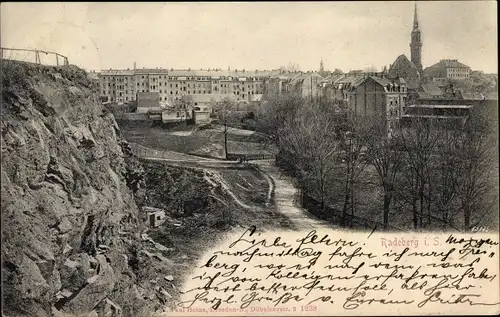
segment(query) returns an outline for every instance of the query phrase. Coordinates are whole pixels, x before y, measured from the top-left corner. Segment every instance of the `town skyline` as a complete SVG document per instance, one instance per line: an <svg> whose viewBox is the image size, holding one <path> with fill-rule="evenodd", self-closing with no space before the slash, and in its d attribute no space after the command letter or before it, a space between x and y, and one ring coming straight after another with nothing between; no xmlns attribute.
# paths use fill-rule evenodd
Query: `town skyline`
<svg viewBox="0 0 500 317"><path fill-rule="evenodd" d="M121 69L134 68L134 61L139 68L205 69L209 68L259 70L274 69L291 64L298 65L301 70L318 70L321 59L326 70L340 69L346 72L350 70L372 68L379 70L393 62L401 53L410 56L409 40L412 28L414 2L360 2L283 3L132 3L114 4L2 3L2 47L33 48L56 51L69 57L70 62L88 70ZM474 69L497 74L497 34L496 1L438 2L418 2L418 16L423 40L422 59L424 68L447 58L457 59Z"/></svg>

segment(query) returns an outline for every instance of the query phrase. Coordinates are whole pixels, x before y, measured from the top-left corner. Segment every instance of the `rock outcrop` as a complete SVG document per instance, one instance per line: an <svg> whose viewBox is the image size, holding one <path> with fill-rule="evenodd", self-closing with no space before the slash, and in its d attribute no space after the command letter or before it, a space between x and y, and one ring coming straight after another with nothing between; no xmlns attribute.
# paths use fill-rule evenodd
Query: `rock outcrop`
<svg viewBox="0 0 500 317"><path fill-rule="evenodd" d="M132 191L137 189L137 180L130 180L122 149L124 144L114 117L100 104L84 71L73 66L51 67L2 60L2 67L1 172L2 235L4 316L137 316L149 310L140 293L138 248L142 229Z"/></svg>

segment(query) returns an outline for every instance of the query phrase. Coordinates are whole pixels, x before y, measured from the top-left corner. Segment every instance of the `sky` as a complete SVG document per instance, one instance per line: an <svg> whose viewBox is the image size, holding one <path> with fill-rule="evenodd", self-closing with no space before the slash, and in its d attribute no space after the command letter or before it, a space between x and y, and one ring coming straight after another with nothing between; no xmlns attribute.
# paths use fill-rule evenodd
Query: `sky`
<svg viewBox="0 0 500 317"><path fill-rule="evenodd" d="M1 47L32 48L56 52L68 56L69 62L89 70L122 69L137 67L192 69L273 69L293 64L298 65L301 70L318 70L321 58L327 71L338 68L344 71L371 68L379 69L391 63L402 53L410 58L409 40L413 22L414 1L361 2L347 1L343 2L261 2L127 3L1 3ZM418 1L418 14L423 43L422 60L424 68L446 58L457 59L474 69L497 74L497 1ZM33 58L33 54L25 54L24 59Z"/></svg>

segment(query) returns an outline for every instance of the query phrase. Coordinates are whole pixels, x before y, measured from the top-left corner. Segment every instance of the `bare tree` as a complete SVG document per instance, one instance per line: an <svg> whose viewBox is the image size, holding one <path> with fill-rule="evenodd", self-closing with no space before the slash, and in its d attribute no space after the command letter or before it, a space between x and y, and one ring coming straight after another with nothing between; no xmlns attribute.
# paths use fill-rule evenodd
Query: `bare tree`
<svg viewBox="0 0 500 317"><path fill-rule="evenodd" d="M311 103L298 108L295 116L285 122L280 130L280 150L284 153L288 153L288 159L295 168L299 171L299 175L303 188L306 188L314 186L317 190L320 197L321 208L324 210L328 179L333 167L333 157L339 146L335 136L335 122L331 113L326 112L318 103Z"/></svg>
<svg viewBox="0 0 500 317"><path fill-rule="evenodd" d="M349 210L350 212L352 226L352 220L356 207L356 186L363 171L366 165L366 162L363 158L362 151L365 146L366 128L365 122L362 118L350 115L345 125L338 135L340 149L339 153L344 169L344 179L343 183L344 191L344 201L342 213L341 225L347 225L346 221Z"/></svg>
<svg viewBox="0 0 500 317"><path fill-rule="evenodd" d="M397 175L400 170L401 165L404 154L399 145L399 138L389 136L385 125L382 125L378 122L371 122L366 124L368 127L365 139L366 145L366 151L365 158L375 169L383 191L383 221L385 230L388 227L391 202L393 197Z"/></svg>
<svg viewBox="0 0 500 317"><path fill-rule="evenodd" d="M465 231L477 224L487 215L488 205L491 201L489 197L491 184L489 180L492 161L491 145L487 136L487 126L482 116L472 113L468 118L466 122L434 119L415 117L406 128L401 129L400 138L405 154L404 165L402 171L403 188L409 199L413 214L414 228L431 227L434 221L444 229L451 228L458 230L461 226ZM456 218L459 214L463 215L462 221Z"/></svg>
<svg viewBox="0 0 500 317"><path fill-rule="evenodd" d="M488 212L488 194L490 190L490 171L492 170L494 142L488 136L488 127L484 118L477 113L473 113L464 126L464 132L458 146L458 150L461 155L458 170L459 179L458 184L458 195L464 218L464 230L469 230L472 226L477 225ZM476 219L475 223L471 222L474 217Z"/></svg>
<svg viewBox="0 0 500 317"><path fill-rule="evenodd" d="M235 106L233 101L228 98L224 98L224 99L214 104L214 109L217 115L217 117L222 125L222 130L224 137L224 148L225 158L228 159L228 133L230 124L233 120L235 116L234 110Z"/></svg>
<svg viewBox="0 0 500 317"><path fill-rule="evenodd" d="M287 65L287 71L292 72L300 71L300 67L298 63L293 62L289 62Z"/></svg>
<svg viewBox="0 0 500 317"><path fill-rule="evenodd" d="M441 226L444 231L449 227L454 227L453 223L453 219L457 213L456 203L458 194L460 157L459 146L459 142L463 133L460 127L448 129L442 129L436 150L436 154L434 158L434 165L433 179L435 184L434 188L436 192L434 202L438 215L438 219L441 219Z"/></svg>
<svg viewBox="0 0 500 317"><path fill-rule="evenodd" d="M282 128L284 123L288 120L292 120L296 113L298 108L304 105L304 99L290 96L285 96L283 97L278 97L272 98L264 104L263 103L257 112L257 131L264 133L269 137L269 141L276 144L279 148L280 138L280 133L278 133Z"/></svg>
<svg viewBox="0 0 500 317"><path fill-rule="evenodd" d="M424 214L427 214L427 224L430 224L431 215L430 210L430 206L431 184L430 179L432 163L432 155L434 155L435 147L439 138L439 134L436 122L420 117L411 118L409 125L400 129L398 136L406 155L405 161L408 166L405 170L407 173L406 178L409 182L406 187L410 190L408 194L410 195L413 215L414 228L423 227Z"/></svg>
<svg viewBox="0 0 500 317"><path fill-rule="evenodd" d="M378 72L378 70L375 66L371 65L372 66L369 66L363 69L363 72L369 73L373 73Z"/></svg>

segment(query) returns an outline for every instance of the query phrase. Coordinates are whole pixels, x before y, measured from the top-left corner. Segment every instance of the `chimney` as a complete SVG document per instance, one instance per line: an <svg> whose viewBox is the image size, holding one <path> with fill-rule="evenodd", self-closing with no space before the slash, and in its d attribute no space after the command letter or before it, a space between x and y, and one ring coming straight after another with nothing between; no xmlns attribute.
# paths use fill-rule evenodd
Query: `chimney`
<svg viewBox="0 0 500 317"><path fill-rule="evenodd" d="M134 62L134 71L136 68L136 62Z"/></svg>

